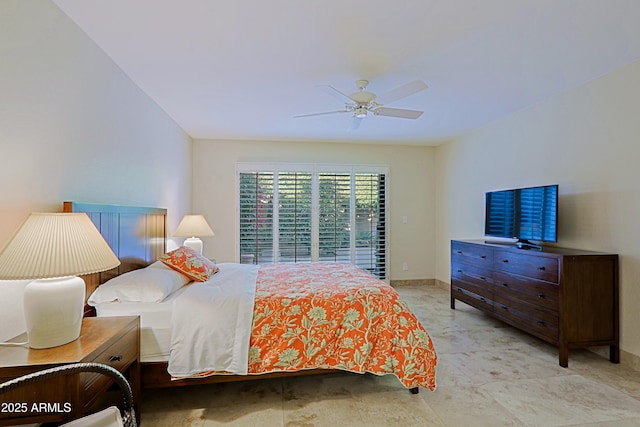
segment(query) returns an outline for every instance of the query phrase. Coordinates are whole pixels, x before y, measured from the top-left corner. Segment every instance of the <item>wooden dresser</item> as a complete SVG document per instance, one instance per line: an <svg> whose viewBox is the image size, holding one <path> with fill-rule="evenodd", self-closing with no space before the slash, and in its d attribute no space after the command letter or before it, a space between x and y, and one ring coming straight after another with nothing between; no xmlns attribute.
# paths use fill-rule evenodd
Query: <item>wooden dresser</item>
<svg viewBox="0 0 640 427"><path fill-rule="evenodd" d="M60 365L78 362L91 362L107 364L125 374L132 388L136 413L139 415L140 395L139 324L139 317L116 317L84 318L80 337L73 342L57 347L45 349L32 349L25 347L0 347L0 383L30 373ZM79 373L55 378L26 385L0 396L0 426L29 423L60 422L72 420L93 411L93 406L103 395L113 382L109 377L96 373ZM14 343L26 341L26 334L13 339Z"/></svg>
<svg viewBox="0 0 640 427"><path fill-rule="evenodd" d="M512 245L492 244L479 240L452 240L451 245L451 308L455 310L455 299L460 300L513 326L559 347L559 364L564 367L568 366L569 349L596 346L610 346L610 362L619 363L618 255L565 248L546 247L541 251L519 249Z"/></svg>

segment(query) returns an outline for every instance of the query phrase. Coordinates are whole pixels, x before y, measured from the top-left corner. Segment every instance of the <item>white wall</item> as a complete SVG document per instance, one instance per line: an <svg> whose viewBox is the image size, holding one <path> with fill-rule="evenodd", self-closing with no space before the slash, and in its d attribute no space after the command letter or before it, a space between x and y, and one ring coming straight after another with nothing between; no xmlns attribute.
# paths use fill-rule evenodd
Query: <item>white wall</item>
<svg viewBox="0 0 640 427"><path fill-rule="evenodd" d="M4 246L28 214L33 211L61 211L64 200L166 207L169 211L169 226L174 228L190 207L191 165L191 139L97 47L73 22L48 0L1 0L0 6L0 171L0 248ZM0 340L13 336L21 329L21 295L18 284L5 289L0 284L0 300L13 310L0 309Z"/></svg>
<svg viewBox="0 0 640 427"><path fill-rule="evenodd" d="M204 214L215 233L214 237L204 239L204 254L219 261L237 261L236 246L236 163L240 161L324 163L386 165L390 167L389 179L390 231L390 276L392 280L434 278L434 227L435 223L434 198L434 147L296 142L265 142L194 140L194 165L193 203L194 213ZM410 270L402 271L402 262L407 262ZM402 224L402 216L407 216L408 222Z"/></svg>
<svg viewBox="0 0 640 427"><path fill-rule="evenodd" d="M621 348L625 351L640 357L640 309L640 244L640 166L640 62L636 62L569 92L491 124L467 136L436 148L437 180L437 227L436 278L449 283L449 239L483 237L484 193L490 190L533 185L559 183L559 246L618 253L620 257Z"/></svg>

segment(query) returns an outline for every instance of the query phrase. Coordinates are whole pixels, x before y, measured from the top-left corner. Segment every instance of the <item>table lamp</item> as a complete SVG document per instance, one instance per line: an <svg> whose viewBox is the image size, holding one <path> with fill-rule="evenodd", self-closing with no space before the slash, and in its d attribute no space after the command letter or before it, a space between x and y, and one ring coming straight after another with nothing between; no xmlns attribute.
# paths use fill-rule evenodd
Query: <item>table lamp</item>
<svg viewBox="0 0 640 427"><path fill-rule="evenodd" d="M24 314L30 348L38 349L56 347L73 341L79 337L84 309L85 299L85 282L78 275L89 274L107 270L118 266L120 262L89 218L85 213L31 213L0 254L0 280L14 280L37 279L26 285L24 293Z"/></svg>
<svg viewBox="0 0 640 427"><path fill-rule="evenodd" d="M203 243L201 239L195 236L200 236L205 237L214 236L214 233L206 221L203 215L185 215L178 226L173 236L176 237L187 237L184 242L183 245L191 248L200 254L202 253Z"/></svg>

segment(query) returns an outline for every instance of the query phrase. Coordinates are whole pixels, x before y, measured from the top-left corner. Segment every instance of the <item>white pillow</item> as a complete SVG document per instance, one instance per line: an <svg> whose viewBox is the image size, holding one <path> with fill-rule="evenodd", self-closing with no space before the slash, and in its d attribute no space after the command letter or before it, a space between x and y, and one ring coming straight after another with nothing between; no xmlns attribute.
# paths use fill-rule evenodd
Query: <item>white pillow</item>
<svg viewBox="0 0 640 427"><path fill-rule="evenodd" d="M101 411L64 424L60 427L120 427L124 425L119 409L114 406L112 406Z"/></svg>
<svg viewBox="0 0 640 427"><path fill-rule="evenodd" d="M100 286L92 293L88 301L89 305L95 306L97 304L116 301L127 302L160 302L168 296L186 284L190 282L189 278L165 266L161 262L157 262L145 268L131 271L111 279Z"/></svg>

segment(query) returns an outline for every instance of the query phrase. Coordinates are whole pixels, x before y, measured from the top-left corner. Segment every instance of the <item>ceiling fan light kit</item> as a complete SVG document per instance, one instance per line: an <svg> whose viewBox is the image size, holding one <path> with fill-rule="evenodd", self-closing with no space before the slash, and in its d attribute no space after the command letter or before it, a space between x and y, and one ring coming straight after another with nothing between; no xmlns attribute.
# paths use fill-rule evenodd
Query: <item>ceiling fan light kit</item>
<svg viewBox="0 0 640 427"><path fill-rule="evenodd" d="M366 117L368 111L367 108L363 107L358 107L360 108L356 108L354 112L354 117L358 118L362 118Z"/></svg>
<svg viewBox="0 0 640 427"><path fill-rule="evenodd" d="M384 116L397 118L416 119L422 115L423 111L383 107L386 104L391 103L407 97L421 91L425 90L429 87L421 80L416 80L396 88L378 97L375 93L365 91L370 81L366 80L356 80L357 92L347 95L331 86L327 85L320 86L334 96L338 97L341 101L345 102L345 108L341 110L293 116L297 118L342 113L352 113L354 120L353 129L357 128L361 120L371 113L376 116Z"/></svg>

